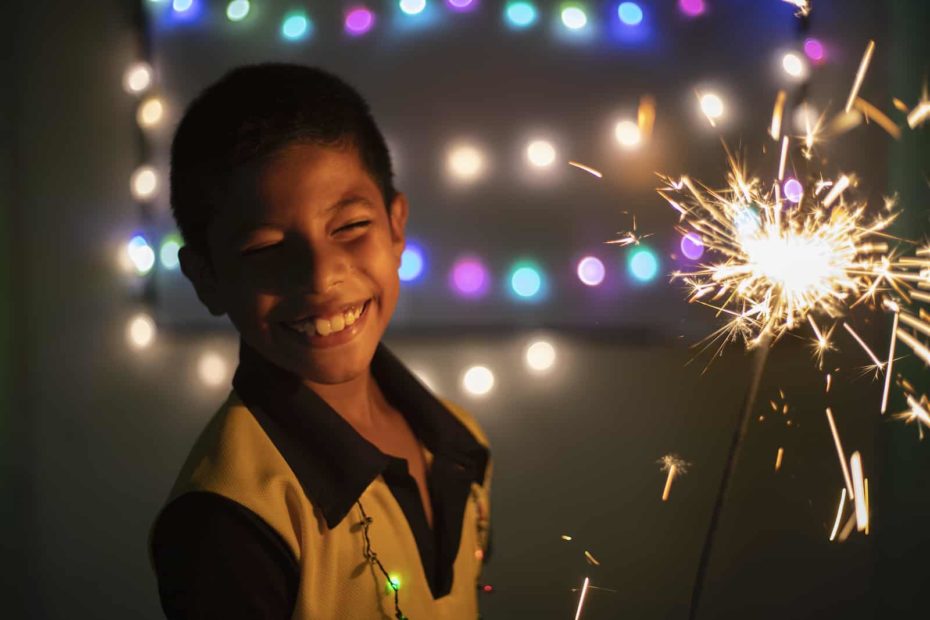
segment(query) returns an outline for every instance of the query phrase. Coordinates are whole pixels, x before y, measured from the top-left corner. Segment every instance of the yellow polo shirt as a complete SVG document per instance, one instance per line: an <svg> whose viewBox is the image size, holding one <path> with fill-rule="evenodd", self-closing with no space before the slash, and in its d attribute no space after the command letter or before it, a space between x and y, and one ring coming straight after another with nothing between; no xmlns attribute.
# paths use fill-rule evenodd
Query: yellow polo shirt
<svg viewBox="0 0 930 620"><path fill-rule="evenodd" d="M455 404L437 399L381 344L372 361L371 373L392 405L404 415L425 450L434 520L433 529L428 526L415 481L407 472L406 461L381 453L296 377L267 362L242 341L233 390L196 441L150 533L150 557L158 578L162 605L169 618L211 617L211 608L228 610L219 591L236 600L243 617L288 617L301 620L334 618L371 619L406 617L411 620L472 620L478 617L478 582L484 557L488 554L491 464L486 439L474 419ZM229 541L208 527L192 538L184 530L197 531L198 511L171 511L195 498L214 498L252 521ZM277 543L279 562L250 576L248 566L231 567L238 562L236 545L240 542L259 568ZM263 586L250 601L249 583L267 581L280 573L287 578ZM253 600L260 595L287 603L288 615L280 611L284 605Z"/></svg>

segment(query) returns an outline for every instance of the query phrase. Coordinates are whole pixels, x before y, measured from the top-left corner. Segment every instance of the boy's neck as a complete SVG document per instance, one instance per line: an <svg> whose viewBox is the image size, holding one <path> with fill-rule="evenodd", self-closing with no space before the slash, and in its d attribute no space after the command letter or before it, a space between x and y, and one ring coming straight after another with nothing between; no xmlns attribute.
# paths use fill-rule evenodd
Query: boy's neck
<svg viewBox="0 0 930 620"><path fill-rule="evenodd" d="M384 419L388 406L385 398L370 370L347 382L338 384L319 384L305 381L306 385L316 393L334 410L357 430L377 428Z"/></svg>

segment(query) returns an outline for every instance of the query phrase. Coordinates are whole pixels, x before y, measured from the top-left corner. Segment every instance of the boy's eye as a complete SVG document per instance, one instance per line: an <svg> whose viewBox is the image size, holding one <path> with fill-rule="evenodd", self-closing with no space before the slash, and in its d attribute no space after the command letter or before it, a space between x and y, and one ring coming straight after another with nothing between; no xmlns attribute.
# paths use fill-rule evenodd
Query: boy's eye
<svg viewBox="0 0 930 620"><path fill-rule="evenodd" d="M241 252L242 256L247 256L275 248L281 245L280 241L279 243L276 243L257 247L248 249Z"/></svg>
<svg viewBox="0 0 930 620"><path fill-rule="evenodd" d="M369 220L362 220L360 221L354 222L341 227L335 232L339 232L359 228L363 228L368 226L372 222Z"/></svg>

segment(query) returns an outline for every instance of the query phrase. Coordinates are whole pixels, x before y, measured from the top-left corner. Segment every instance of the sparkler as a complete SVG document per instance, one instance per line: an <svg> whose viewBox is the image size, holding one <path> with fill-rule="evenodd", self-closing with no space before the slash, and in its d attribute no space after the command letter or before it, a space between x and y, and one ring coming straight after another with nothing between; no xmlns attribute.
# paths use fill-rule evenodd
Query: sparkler
<svg viewBox="0 0 930 620"><path fill-rule="evenodd" d="M681 459L677 455L671 454L667 454L657 461L662 466L660 471L667 472L667 478L662 496L662 501L667 501L669 496L672 483L676 475L681 475L685 474L690 466L689 463Z"/></svg>

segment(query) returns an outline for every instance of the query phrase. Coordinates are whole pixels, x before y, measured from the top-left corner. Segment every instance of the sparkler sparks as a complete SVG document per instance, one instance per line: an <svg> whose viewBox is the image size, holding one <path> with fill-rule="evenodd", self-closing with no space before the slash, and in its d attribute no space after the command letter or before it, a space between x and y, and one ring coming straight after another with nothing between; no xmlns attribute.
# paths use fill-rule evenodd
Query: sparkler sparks
<svg viewBox="0 0 930 620"><path fill-rule="evenodd" d="M784 453L784 449L781 447L779 447L777 452L775 464L775 470L776 472L780 470L783 458Z"/></svg>
<svg viewBox="0 0 930 620"><path fill-rule="evenodd" d="M839 459L847 491L851 499L855 499L855 494L853 489L853 485L840 438L834 420L831 409L828 407L826 410L826 414L833 438Z"/></svg>
<svg viewBox="0 0 930 620"><path fill-rule="evenodd" d="M581 591L578 606L576 611L575 620L579 620L580 619L584 603L589 586L590 581L588 577L585 577Z"/></svg>
<svg viewBox="0 0 930 620"><path fill-rule="evenodd" d="M797 8L796 16L801 17L805 17L809 15L811 11L811 4L810 0L783 0L784 2L792 5Z"/></svg>
<svg viewBox="0 0 930 620"><path fill-rule="evenodd" d="M863 477L863 472L860 452L853 453L850 459L850 464L855 492L855 510L857 529L859 531L867 531L869 518L867 502Z"/></svg>
<svg viewBox="0 0 930 620"><path fill-rule="evenodd" d="M730 318L709 340L742 338L747 346L753 348L766 333L776 340L813 314L837 321L851 305L875 293L876 280L894 278L882 261L888 245L879 241L883 231L894 219L894 213L868 217L865 203L844 199L843 192L853 184L850 175L842 175L821 200L817 191L796 207L789 206L779 195L776 182L767 190L760 179L749 177L729 152L728 188L714 191L683 177L677 181L662 176L668 185L658 191L680 214L680 231L693 230L701 234L706 248L720 257L696 271L676 274L690 290L689 301L710 306ZM815 329L824 349L828 343L819 330Z"/></svg>
<svg viewBox="0 0 930 620"><path fill-rule="evenodd" d="M581 163L574 161L569 161L568 164L586 172L598 178L602 178L603 174L599 171L591 167Z"/></svg>
<svg viewBox="0 0 930 620"><path fill-rule="evenodd" d="M691 464L681 459L677 455L671 454L667 454L656 462L662 465L661 470L668 473L666 482L662 496L662 501L667 501L669 496L672 483L676 476L685 474Z"/></svg>
<svg viewBox="0 0 930 620"><path fill-rule="evenodd" d="M857 96L862 83L869 66L874 51L875 45L874 40L870 40L864 53L845 107L845 112L849 112L853 106L854 101Z"/></svg>
<svg viewBox="0 0 930 620"><path fill-rule="evenodd" d="M846 499L846 488L844 487L841 493L841 497L837 508L837 512L834 524L829 540L833 541L836 537L842 517L843 511L845 505Z"/></svg>

